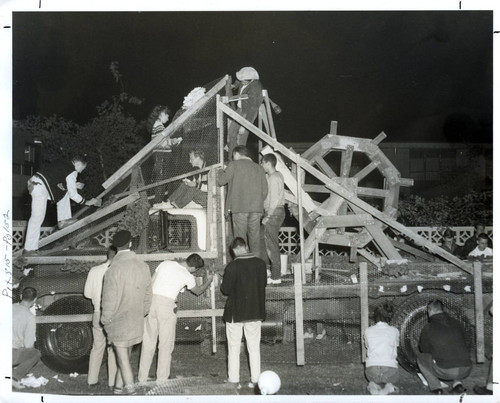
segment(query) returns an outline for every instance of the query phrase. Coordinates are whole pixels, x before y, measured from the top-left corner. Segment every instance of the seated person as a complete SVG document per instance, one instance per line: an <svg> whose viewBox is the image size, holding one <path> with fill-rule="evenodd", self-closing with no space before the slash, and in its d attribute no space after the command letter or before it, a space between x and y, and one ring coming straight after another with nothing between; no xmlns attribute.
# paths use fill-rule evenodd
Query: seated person
<svg viewBox="0 0 500 403"><path fill-rule="evenodd" d="M397 391L397 388L393 385L399 379L399 373L397 359L397 348L399 344L399 333L398 329L388 324L390 322L392 314L392 307L389 303L385 303L376 307L374 313L374 317L376 324L369 327L365 330L364 337L364 341L367 351L365 366L365 375L369 382L368 389L372 395L385 395Z"/></svg>
<svg viewBox="0 0 500 403"><path fill-rule="evenodd" d="M455 239L455 235L453 231L449 228L448 228L443 232L442 237L442 243L441 248L454 255L458 254L459 246L456 244Z"/></svg>
<svg viewBox="0 0 500 403"><path fill-rule="evenodd" d="M192 201L206 208L207 207L208 177L207 173L201 173L190 179L184 179L177 189L173 192L168 201L176 208L183 208ZM200 150L191 150L189 153L189 161L193 168L201 169L206 165L204 152Z"/></svg>
<svg viewBox="0 0 500 403"><path fill-rule="evenodd" d="M40 352L33 347L36 339L36 320L30 309L35 304L37 293L35 289L31 287L27 287L23 289L20 302L12 304L12 381L14 389L23 389L24 387L20 382L40 360Z"/></svg>
<svg viewBox="0 0 500 403"><path fill-rule="evenodd" d="M474 235L467 239L464 244L459 251L459 256L465 259L471 251L475 249L477 245L477 239L480 233L486 233L485 225L481 223L476 223L474 226ZM492 243L490 238L488 236L488 247L492 249Z"/></svg>
<svg viewBox="0 0 500 403"><path fill-rule="evenodd" d="M489 237L484 233L480 233L482 234L479 234L476 241L477 245L475 249L474 249L470 252L469 253L467 257L492 257L493 255L493 251L488 245Z"/></svg>
<svg viewBox="0 0 500 403"><path fill-rule="evenodd" d="M443 394L442 385L440 380L452 380L453 393L460 394L466 392L461 381L470 375L472 368L472 362L470 358L470 351L466 342L464 329L461 323L444 312L441 300L434 300L428 304L427 309L429 321L424 327L421 333L419 343L420 353L417 354L417 360L418 366L422 374L425 378L432 393L439 394Z"/></svg>

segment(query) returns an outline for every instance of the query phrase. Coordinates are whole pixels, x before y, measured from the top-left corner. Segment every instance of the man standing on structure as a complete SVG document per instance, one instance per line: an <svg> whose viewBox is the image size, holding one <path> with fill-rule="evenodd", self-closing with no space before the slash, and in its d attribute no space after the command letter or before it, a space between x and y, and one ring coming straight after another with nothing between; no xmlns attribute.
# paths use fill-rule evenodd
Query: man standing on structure
<svg viewBox="0 0 500 403"><path fill-rule="evenodd" d="M248 240L249 249L256 257L262 257L260 249L260 232L261 220L264 208L264 201L268 192L268 187L265 173L262 167L251 160L248 150L245 146L238 145L233 149L233 161L229 162L225 170L219 171L218 180L218 186L228 185L226 207L231 215L233 227L233 238L238 237Z"/></svg>
<svg viewBox="0 0 500 403"><path fill-rule="evenodd" d="M100 369L104 352L108 343L104 330L100 322L101 318L101 300L104 276L110 266L113 259L117 252L116 246L110 246L107 252L107 260L102 264L91 268L88 274L84 288L84 297L91 299L94 309L92 321L92 325L93 343L89 359L89 366L87 382L90 387L98 385L98 381ZM112 347L108 345L107 352L108 378L108 385L113 388L117 369L116 364L116 359Z"/></svg>
<svg viewBox="0 0 500 403"><path fill-rule="evenodd" d="M121 230L114 235L113 244L118 251L104 278L103 290L101 307L102 311L101 321L115 352L118 368L115 382L114 394L135 394L134 377L130 362L130 354L133 346L141 342L144 328L144 317L148 314L151 304L152 297L151 276L148 265L139 259L135 253L130 250L131 244L131 235L129 231Z"/></svg>
<svg viewBox="0 0 500 403"><path fill-rule="evenodd" d="M231 249L235 259L226 266L221 287L221 292L228 297L225 306L223 316L226 326L226 334L228 346L228 382L238 384L240 380L240 349L243 332L244 332L249 357L251 378L248 388L254 388L260 376L261 362L260 355L261 323L266 318L265 301L265 289L267 281L266 265L264 261L249 253L245 241L237 236L232 242Z"/></svg>
<svg viewBox="0 0 500 403"><path fill-rule="evenodd" d="M171 360L175 342L175 334L177 318L176 313L176 300L178 295L185 287L196 295L201 295L209 286L213 278L213 273L209 273L205 282L197 287L195 278L191 273L204 266L204 260L197 254L191 254L184 262L164 261L158 266L152 280L152 290L153 294L151 308L145 323L138 377L138 382L146 382L156 348L157 342L159 338L158 350L157 375L156 381L160 382L168 380L170 374Z"/></svg>
<svg viewBox="0 0 500 403"><path fill-rule="evenodd" d="M281 262L279 242L279 230L285 218L285 212L284 205L285 201L284 194L284 179L282 174L276 170L277 159L275 155L271 153L263 156L262 161L262 166L267 175L268 193L264 202L264 217L262 221L264 228L264 235L266 251L270 261L271 269L271 277L268 281L268 284L281 284Z"/></svg>

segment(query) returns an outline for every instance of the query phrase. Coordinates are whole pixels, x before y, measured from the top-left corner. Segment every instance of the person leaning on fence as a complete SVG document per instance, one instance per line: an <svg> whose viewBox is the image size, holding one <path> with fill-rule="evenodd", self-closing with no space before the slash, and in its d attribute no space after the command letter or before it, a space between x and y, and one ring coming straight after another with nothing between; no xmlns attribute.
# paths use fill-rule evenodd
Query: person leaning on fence
<svg viewBox="0 0 500 403"><path fill-rule="evenodd" d="M23 389L24 387L20 382L22 378L26 376L31 369L39 362L41 354L34 346L36 339L36 322L35 317L29 309L35 304L37 293L35 289L31 287L27 287L23 289L20 302L12 304L12 384L15 389Z"/></svg>
<svg viewBox="0 0 500 403"><path fill-rule="evenodd" d="M268 284L281 284L281 262L279 240L279 230L285 218L285 212L284 205L285 201L284 194L284 179L282 174L276 170L277 159L275 154L267 154L263 156L261 164L267 175L268 193L264 201L264 216L262 220L264 231L265 248L270 262L271 270L271 277L268 281Z"/></svg>
<svg viewBox="0 0 500 403"><path fill-rule="evenodd" d="M226 266L221 287L221 293L227 297L223 317L226 327L226 334L228 346L228 382L239 385L240 377L240 349L242 336L244 332L249 357L251 378L248 387L254 388L260 376L261 361L260 354L261 324L265 319L266 315L265 302L265 289L267 282L267 275L265 262L261 259L248 252L247 245L242 238L237 237L232 241L231 250L235 259Z"/></svg>
<svg viewBox="0 0 500 403"><path fill-rule="evenodd" d="M262 91L263 87L260 81L258 72L252 67L242 67L236 74L237 80L234 85L237 95L247 96L247 99L242 99L237 102L237 107L236 112L251 123L254 122L258 115L259 108L262 103L263 99ZM238 145L246 145L249 131L231 119L228 124L228 128L227 143L229 156L232 156L233 149Z"/></svg>
<svg viewBox="0 0 500 403"><path fill-rule="evenodd" d="M457 255L459 252L459 246L456 244L455 239L455 233L449 228L448 228L443 232L442 237L442 241L441 248L454 255Z"/></svg>
<svg viewBox="0 0 500 403"><path fill-rule="evenodd" d="M476 241L476 248L469 252L468 257L473 257L471 258L480 257L485 257L485 258L494 256L493 255L493 251L489 246L488 248L489 238L486 233L481 233L477 236Z"/></svg>
<svg viewBox="0 0 500 403"><path fill-rule="evenodd" d="M40 230L45 217L48 199L57 205L57 212L58 228L61 229L75 222L72 218L70 199L78 204L89 206L96 205L99 201L94 198L87 200L78 193L78 189L82 189L85 185L77 181L78 174L82 172L87 166L87 162L83 157L75 156L70 163L61 160L53 162L43 167L32 176L27 182L28 190L32 198L31 215L27 225L24 249L23 254L26 256L38 255Z"/></svg>
<svg viewBox="0 0 500 403"><path fill-rule="evenodd" d="M190 202L194 202L203 207L207 208L208 176L206 172L197 175L192 178L185 178L168 199L174 208L185 208ZM191 150L189 153L189 162L193 168L201 169L206 167L206 165L204 152L200 150Z"/></svg>
<svg viewBox="0 0 500 403"><path fill-rule="evenodd" d="M130 362L130 355L133 346L141 342L144 329L144 317L148 314L152 299L151 276L148 265L139 259L135 253L130 250L131 244L131 235L129 231L121 230L113 236L113 244L118 251L104 277L101 307L101 321L108 336L108 340L113 346L118 366L113 394L135 394L134 377Z"/></svg>
<svg viewBox="0 0 500 403"><path fill-rule="evenodd" d="M368 389L372 395L384 395L399 391L394 385L399 380L399 372L397 360L397 349L399 345L399 330L389 324L392 314L392 306L387 302L376 307L374 311L374 319L376 324L369 327L365 330L364 337L364 341L366 348L365 375L369 382Z"/></svg>
<svg viewBox="0 0 500 403"><path fill-rule="evenodd" d="M464 329L461 323L444 312L441 300L432 300L427 307L427 312L429 317L429 321L424 327L421 333L419 341L419 353L417 353L417 361L419 369L426 380L430 391L436 394L443 394L443 385L440 380L454 381L452 382L453 393L462 394L465 390L462 384L462 380L469 376L472 369L472 362L470 358L470 351L466 341Z"/></svg>
<svg viewBox="0 0 500 403"><path fill-rule="evenodd" d="M154 178L154 182L164 179L167 175L167 156L170 151L171 153L171 147L178 144L182 141L182 138L165 138L153 151L154 159L153 174ZM148 122L151 127L151 139L153 140L158 136L162 136L164 131L166 130L165 126L169 120L172 113L168 106L160 105L156 105L148 118ZM155 203L161 203L165 194L166 189L166 185L162 185L155 188Z"/></svg>
<svg viewBox="0 0 500 403"><path fill-rule="evenodd" d="M201 295L209 286L213 278L213 273L209 273L205 282L197 287L195 278L191 273L203 267L205 261L197 254L191 254L183 262L169 261L164 261L157 268L152 280L152 290L153 294L151 308L149 314L145 319L143 340L139 367L138 382L147 382L147 379L158 340L158 347L157 376L156 381L160 382L168 380L170 373L172 353L174 349L177 317L176 313L177 309L176 302L178 294L186 288L196 295Z"/></svg>
<svg viewBox="0 0 500 403"><path fill-rule="evenodd" d="M87 381L90 388L99 384L98 379L103 356L107 346L108 385L113 388L115 381L117 368L116 363L116 359L112 348L108 343L104 330L100 322L101 316L101 300L104 276L117 252L116 246L109 246L107 253L107 258L106 262L91 268L88 274L84 288L84 297L91 299L94 309L92 321L92 325L93 343L89 359L89 367Z"/></svg>
<svg viewBox="0 0 500 403"><path fill-rule="evenodd" d="M246 147L241 145L235 147L233 151L233 161L229 162L225 170L219 170L217 181L219 186L228 185L226 206L231 215L233 230L233 238L240 237L248 241L249 249L255 256L259 257L263 256L260 246L260 232L261 220L264 208L264 201L268 192L268 187L265 173L262 167L253 162Z"/></svg>

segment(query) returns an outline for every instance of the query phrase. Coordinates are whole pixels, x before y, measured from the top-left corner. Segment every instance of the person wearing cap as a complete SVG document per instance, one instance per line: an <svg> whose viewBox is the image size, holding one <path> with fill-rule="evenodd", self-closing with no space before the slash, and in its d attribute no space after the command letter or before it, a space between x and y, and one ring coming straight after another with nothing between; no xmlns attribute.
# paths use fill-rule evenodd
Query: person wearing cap
<svg viewBox="0 0 500 403"><path fill-rule="evenodd" d="M152 300L151 274L148 265L138 258L136 254L130 250L131 244L131 235L129 231L121 230L113 236L113 244L117 249L117 253L104 277L101 306L101 322L114 349L118 367L115 381L114 394L135 394L134 383L134 377L130 362L130 355L133 346L141 342L144 329L144 318L149 312Z"/></svg>
<svg viewBox="0 0 500 403"><path fill-rule="evenodd" d="M236 74L237 80L234 85L237 95L243 96L247 95L247 99L242 99L237 102L237 108L235 111L251 123L253 123L257 117L259 108L262 103L263 97L262 93L263 87L260 81L258 72L252 67L242 67ZM228 126L228 155L232 157L232 151L236 145L246 145L248 135L248 131L234 121L230 120Z"/></svg>
<svg viewBox="0 0 500 403"><path fill-rule="evenodd" d="M45 217L48 199L57 205L57 212L58 228L61 229L75 222L72 216L70 200L73 200L77 204L89 206L96 205L98 201L94 198L87 200L78 193L78 189L82 189L85 185L77 181L78 174L82 172L87 166L87 162L83 157L75 156L70 163L60 160L43 167L30 178L27 183L28 190L32 198L31 215L29 220L27 226L23 255L28 256L38 255L40 230Z"/></svg>

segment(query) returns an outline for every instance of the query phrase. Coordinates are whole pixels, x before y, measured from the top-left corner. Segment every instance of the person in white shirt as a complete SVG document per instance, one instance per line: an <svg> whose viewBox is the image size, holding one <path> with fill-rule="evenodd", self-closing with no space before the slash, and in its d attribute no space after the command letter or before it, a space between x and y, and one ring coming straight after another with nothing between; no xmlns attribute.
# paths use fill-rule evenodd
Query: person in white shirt
<svg viewBox="0 0 500 403"><path fill-rule="evenodd" d="M493 255L493 249L488 247L489 237L484 233L482 233L478 235L477 240L477 247L468 254L468 257L492 257Z"/></svg>
<svg viewBox="0 0 500 403"><path fill-rule="evenodd" d="M369 382L368 389L372 395L384 395L398 391L394 384L399 378L399 372L397 360L397 348L399 345L399 333L398 329L388 324L391 318L392 306L386 302L375 308L374 317L376 324L367 328L364 334L364 341L366 349L365 375Z"/></svg>
<svg viewBox="0 0 500 403"><path fill-rule="evenodd" d="M152 302L149 314L145 319L144 333L138 375L138 382L146 382L156 348L157 341L159 340L158 349L158 356L156 376L156 381L160 382L168 380L170 374L171 360L175 342L175 334L177 318L176 313L176 300L178 295L185 287L196 295L201 295L209 286L213 278L213 273L208 273L206 281L197 287L195 278L191 273L204 266L204 260L197 254L192 254L183 262L169 261L164 261L157 268L152 279L152 289L153 293Z"/></svg>
<svg viewBox="0 0 500 403"><path fill-rule="evenodd" d="M41 354L34 346L36 339L36 322L35 317L29 309L35 304L37 293L35 289L31 287L27 287L22 290L21 302L12 304L12 384L15 389L23 389L24 387L20 382L23 377L39 362Z"/></svg>
<svg viewBox="0 0 500 403"><path fill-rule="evenodd" d="M102 294L102 289L104 276L117 252L117 248L111 245L107 252L107 259L105 263L91 268L88 274L84 288L84 296L92 300L94 309L92 322L93 344L90 354L89 363L89 368L87 382L90 387L98 385L99 373L103 357L107 344L107 339L100 321L101 311L100 307ZM108 344L107 351L108 379L108 384L111 388L114 386L117 368L116 363L116 359L112 347Z"/></svg>

